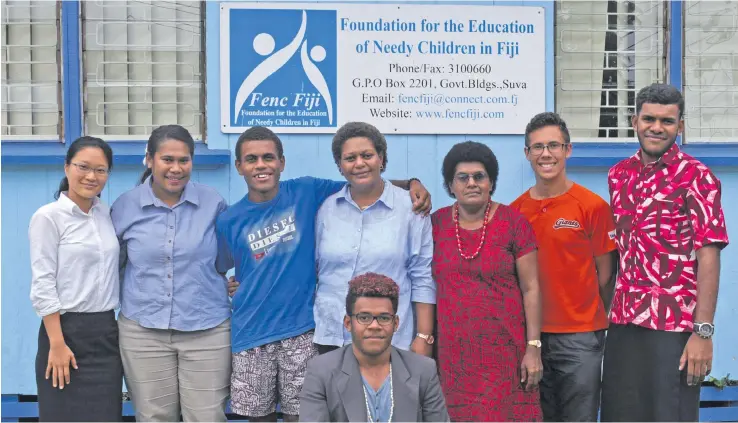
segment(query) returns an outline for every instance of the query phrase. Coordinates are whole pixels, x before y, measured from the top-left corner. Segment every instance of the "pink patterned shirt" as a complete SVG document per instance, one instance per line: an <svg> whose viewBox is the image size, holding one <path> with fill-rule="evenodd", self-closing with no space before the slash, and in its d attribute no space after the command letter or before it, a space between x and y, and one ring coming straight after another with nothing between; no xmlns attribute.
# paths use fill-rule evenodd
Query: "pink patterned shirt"
<svg viewBox="0 0 738 423"><path fill-rule="evenodd" d="M609 321L618 324L633 324L657 330L678 332L691 331L693 326L693 313L696 302L696 250L713 243L722 249L729 243L722 206L720 182L706 166L694 158L682 152L675 143L657 162L642 165L640 150L633 156L620 162L610 169L608 176L611 205L616 223L615 241L620 255L619 269L614 298Z"/></svg>

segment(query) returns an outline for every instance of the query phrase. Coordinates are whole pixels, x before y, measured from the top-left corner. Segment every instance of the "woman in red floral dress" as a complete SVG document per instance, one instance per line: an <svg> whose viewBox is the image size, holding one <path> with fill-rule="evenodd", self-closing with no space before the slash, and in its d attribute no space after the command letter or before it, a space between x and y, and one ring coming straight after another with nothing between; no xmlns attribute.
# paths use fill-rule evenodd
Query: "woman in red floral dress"
<svg viewBox="0 0 738 423"><path fill-rule="evenodd" d="M440 209L432 215L434 245L433 274L437 284L438 358L440 377L450 416L453 421L542 421L537 385L542 375L540 339L541 302L537 277L536 243L533 231L525 217L509 207L490 200L498 178L498 163L492 151L484 144L468 141L454 146L445 157L442 170L445 189L457 200L454 205Z"/></svg>

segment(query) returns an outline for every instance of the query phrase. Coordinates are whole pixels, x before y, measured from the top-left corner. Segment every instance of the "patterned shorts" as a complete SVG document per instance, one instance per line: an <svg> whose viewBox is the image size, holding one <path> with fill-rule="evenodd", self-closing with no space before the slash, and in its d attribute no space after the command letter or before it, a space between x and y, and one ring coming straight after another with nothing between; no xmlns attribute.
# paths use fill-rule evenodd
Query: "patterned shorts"
<svg viewBox="0 0 738 423"><path fill-rule="evenodd" d="M313 330L303 334L233 354L232 359L231 392L231 407L234 413L244 416L261 417L274 413L278 402L282 413L290 415L299 415L299 395L301 390L308 361L318 354L313 342Z"/></svg>

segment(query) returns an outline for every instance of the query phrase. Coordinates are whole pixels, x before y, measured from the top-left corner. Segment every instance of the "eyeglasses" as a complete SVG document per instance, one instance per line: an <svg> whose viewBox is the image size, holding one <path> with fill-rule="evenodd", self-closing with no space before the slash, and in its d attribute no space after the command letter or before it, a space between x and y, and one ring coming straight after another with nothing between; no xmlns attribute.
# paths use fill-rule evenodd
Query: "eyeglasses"
<svg viewBox="0 0 738 423"><path fill-rule="evenodd" d="M83 164L74 163L70 163L70 164L75 166L81 172L85 174L92 172L99 176L104 176L109 174L110 170L106 168L93 168L87 165Z"/></svg>
<svg viewBox="0 0 738 423"><path fill-rule="evenodd" d="M471 175L464 173L459 173L454 176L455 179L462 184L467 184L470 178L471 178L477 183L484 181L488 178L487 174L483 172L477 172Z"/></svg>
<svg viewBox="0 0 738 423"><path fill-rule="evenodd" d="M527 147L528 152L533 156L537 156L541 155L546 148L552 154L556 154L567 148L570 143L552 142L546 145L539 143Z"/></svg>
<svg viewBox="0 0 738 423"><path fill-rule="evenodd" d="M380 314L375 316L370 313L358 313L351 315L361 324L365 326L369 326L376 319L378 323L382 326L387 326L393 323L395 316L391 314L385 313Z"/></svg>

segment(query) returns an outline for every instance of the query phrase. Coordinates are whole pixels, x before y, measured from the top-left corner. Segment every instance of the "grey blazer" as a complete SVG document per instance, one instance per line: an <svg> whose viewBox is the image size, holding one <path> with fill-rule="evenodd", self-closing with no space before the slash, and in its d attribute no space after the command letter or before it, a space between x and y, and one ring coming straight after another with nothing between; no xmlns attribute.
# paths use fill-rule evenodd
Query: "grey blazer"
<svg viewBox="0 0 738 423"><path fill-rule="evenodd" d="M367 422L368 420L362 380L358 363L351 345L344 347L316 357L309 361L300 397L299 421L312 422ZM394 405L393 422L450 422L434 359L391 347L391 362L393 377Z"/></svg>

